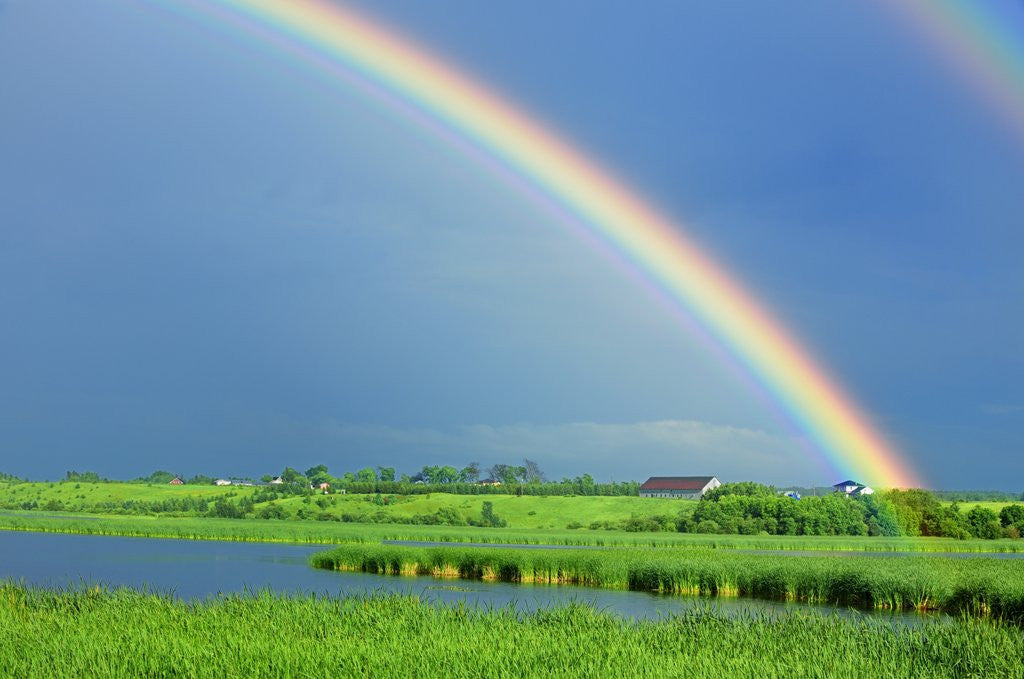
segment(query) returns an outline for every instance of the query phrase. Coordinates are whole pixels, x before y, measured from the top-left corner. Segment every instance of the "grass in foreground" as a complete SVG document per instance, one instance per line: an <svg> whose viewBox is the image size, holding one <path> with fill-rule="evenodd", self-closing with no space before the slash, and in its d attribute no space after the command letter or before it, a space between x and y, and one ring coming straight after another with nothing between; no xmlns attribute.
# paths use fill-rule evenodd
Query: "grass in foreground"
<svg viewBox="0 0 1024 679"><path fill-rule="evenodd" d="M9 583L0 585L0 668L8 676L79 676L102 677L153 676L236 677L269 676L478 677L634 677L663 676L718 677L958 677L975 676L1024 677L1024 637L1018 628L966 619L911 628L875 622L798 615L725 618L705 610L652 621L628 621L579 604L529 613L428 604L413 596L385 595L347 598L281 597L270 593L187 604L169 597L128 591L83 590L59 592L26 588Z"/></svg>
<svg viewBox="0 0 1024 679"><path fill-rule="evenodd" d="M862 558L858 557L764 555L715 550L681 549L638 550L634 549L577 550L509 549L473 547L415 547L384 545L349 545L313 555L310 561L314 567L385 574L413 574L520 582L562 583L598 587L712 596L739 596L874 608L934 610L1024 621L1024 561L980 558L962 559L928 556Z"/></svg>

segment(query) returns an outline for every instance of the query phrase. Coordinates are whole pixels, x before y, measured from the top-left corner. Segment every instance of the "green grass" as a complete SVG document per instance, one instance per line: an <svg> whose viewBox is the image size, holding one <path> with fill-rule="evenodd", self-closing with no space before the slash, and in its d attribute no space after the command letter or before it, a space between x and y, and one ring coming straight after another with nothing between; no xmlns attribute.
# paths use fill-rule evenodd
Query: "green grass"
<svg viewBox="0 0 1024 679"><path fill-rule="evenodd" d="M176 498L189 497L207 499L229 496L238 498L250 495L255 491L255 487L219 487L211 485L179 485L111 482L107 483L87 483L61 481L57 482L34 482L0 483L0 504L11 504L36 501L40 506L51 501L60 501L70 510L84 510L109 503L120 504L126 501L145 502L159 502Z"/></svg>
<svg viewBox="0 0 1024 679"><path fill-rule="evenodd" d="M1024 540L959 540L943 538L892 538L833 536L768 536L708 535L669 533L636 533L601 530L533 530L393 524L361 524L316 521L221 519L210 518L117 516L6 511L0 513L0 529L91 535L321 544L378 543L384 540L418 540L422 541L605 546L675 547L720 549L854 551L889 552L1024 552Z"/></svg>
<svg viewBox="0 0 1024 679"><path fill-rule="evenodd" d="M628 621L579 604L522 614L513 610L431 605L413 596L386 595L346 598L284 597L268 593L189 604L172 598L129 591L80 590L60 592L32 589L0 583L0 673L13 677L60 676L118 677L141 676L233 677L270 676L461 677L664 677L1024 677L1024 638L1018 628L965 618L916 628L814 615L722 617L710 611L698 611L651 621Z"/></svg>
<svg viewBox="0 0 1024 679"><path fill-rule="evenodd" d="M963 502L957 503L961 511L965 514L975 507L980 507L989 509L998 515L1004 507L1015 504L1021 504L1017 502L986 501L980 501L976 502ZM946 502L945 505L949 505L954 504Z"/></svg>
<svg viewBox="0 0 1024 679"><path fill-rule="evenodd" d="M954 558L922 555L897 557L860 557L761 555L722 550L665 548L656 550L612 548L606 549L508 549L477 547L417 547L386 545L347 545L314 555L310 563L319 568L389 574L418 574L518 582L564 583L596 587L714 596L744 596L871 608L930 610L981 615L1024 621L1024 559Z"/></svg>
<svg viewBox="0 0 1024 679"><path fill-rule="evenodd" d="M518 529L564 529L573 522L588 526L594 522L617 522L634 516L644 518L659 516L677 517L681 511L693 512L695 501L623 496L540 496L490 495L479 496L434 493L421 495L390 495L379 497L365 494L289 497L275 500L274 504L284 511L286 518L294 518L301 510L311 515L325 514L339 519L344 516L356 522L373 523L409 520L416 516L433 514L442 508L451 508L464 519L479 519L483 501L492 502L495 514L507 522L508 527ZM24 482L20 483L0 483L0 506L14 509L31 502L43 510L94 513L123 513L125 502L154 503L181 498L199 498L212 501L222 497L235 503L254 494L258 488L239 486L223 487L190 485L174 486L167 484L51 482ZM266 507L268 503L256 503L256 510Z"/></svg>

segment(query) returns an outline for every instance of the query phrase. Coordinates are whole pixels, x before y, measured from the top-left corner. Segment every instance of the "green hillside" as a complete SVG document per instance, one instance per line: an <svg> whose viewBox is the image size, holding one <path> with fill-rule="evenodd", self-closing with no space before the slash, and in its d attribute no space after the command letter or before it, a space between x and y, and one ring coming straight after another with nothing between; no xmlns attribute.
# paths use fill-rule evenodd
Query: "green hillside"
<svg viewBox="0 0 1024 679"><path fill-rule="evenodd" d="M135 483L26 482L22 483L0 483L0 509L109 514L163 514L177 516L196 516L201 514L194 500L212 504L222 501L244 509L246 516L257 518L271 511L274 517L380 523L392 522L451 523L480 521L484 502L491 502L493 515L508 528L527 529L603 528L632 518L661 518L667 528L682 510L693 511L694 501L620 496L535 496L493 495L477 496L436 493L420 495L309 495L265 499L265 489L238 486L156 485Z"/></svg>

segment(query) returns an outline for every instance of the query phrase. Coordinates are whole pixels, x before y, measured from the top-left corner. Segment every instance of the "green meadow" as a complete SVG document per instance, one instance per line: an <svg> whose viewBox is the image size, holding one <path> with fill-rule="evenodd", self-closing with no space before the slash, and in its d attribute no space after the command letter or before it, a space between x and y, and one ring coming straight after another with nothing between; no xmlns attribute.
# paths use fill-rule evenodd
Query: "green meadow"
<svg viewBox="0 0 1024 679"><path fill-rule="evenodd" d="M443 508L465 521L480 518L483 501L491 502L494 514L511 529L564 529L571 525L586 527L616 522L633 517L643 518L660 517L674 521L681 511L692 511L695 501L619 496L538 496L494 495L480 496L431 493L420 495L376 495L370 494L293 496L253 503L253 514L272 506L278 518L311 518L359 523L409 522L419 517L433 517ZM8 510L29 509L56 512L81 512L97 514L157 513L183 516L196 515L188 503L193 500L212 502L222 499L235 505L258 496L260 488L240 486L183 485L123 483L119 482L92 483L62 482L41 482L0 483L0 506Z"/></svg>
<svg viewBox="0 0 1024 679"><path fill-rule="evenodd" d="M377 595L343 598L303 596L286 597L265 593L188 603L166 596L123 590L47 591L0 583L0 654L4 675L22 677L62 675L100 677L157 676L219 677L278 676L529 677L630 677L675 676L708 677L1024 677L1024 636L1018 627L965 618L913 627L811 614L751 615L728 618L707 609L645 621L626 620L578 604L523 613L510 609L431 604L409 595Z"/></svg>

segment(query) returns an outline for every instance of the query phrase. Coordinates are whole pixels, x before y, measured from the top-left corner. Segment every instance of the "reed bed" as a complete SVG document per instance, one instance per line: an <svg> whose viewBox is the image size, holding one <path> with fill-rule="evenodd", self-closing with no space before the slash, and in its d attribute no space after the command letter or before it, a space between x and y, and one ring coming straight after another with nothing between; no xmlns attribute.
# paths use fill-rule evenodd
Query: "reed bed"
<svg viewBox="0 0 1024 679"><path fill-rule="evenodd" d="M560 550L451 547L413 547L386 545L349 545L313 555L310 563L317 568L359 571L382 574L414 574L518 582L555 583L678 594L753 597L821 604L845 605L869 609L932 610L1024 621L1024 560L964 559L929 556L850 558L748 554L720 550L676 549L646 550L627 549L583 550Z"/></svg>
<svg viewBox="0 0 1024 679"><path fill-rule="evenodd" d="M133 676L241 677L266 676L479 677L650 677L659 676L720 677L1024 677L1024 637L1017 627L964 618L912 627L815 615L749 615L730 619L705 609L648 621L625 620L579 604L532 611L431 604L415 596L381 594L343 598L291 597L262 593L195 602L129 590L106 591L98 588L52 591L0 583L0 675L21 677L50 676L128 677Z"/></svg>
<svg viewBox="0 0 1024 679"><path fill-rule="evenodd" d="M92 516L82 515L65 516L23 512L0 513L0 529L89 535L318 544L369 544L389 540L518 544L525 545L670 547L679 548L718 549L902 552L1024 552L1024 540L959 540L943 538L882 538L878 537L702 535L673 533L637 533L611 531L480 528L391 524L367 524L288 520L228 519L183 517Z"/></svg>

